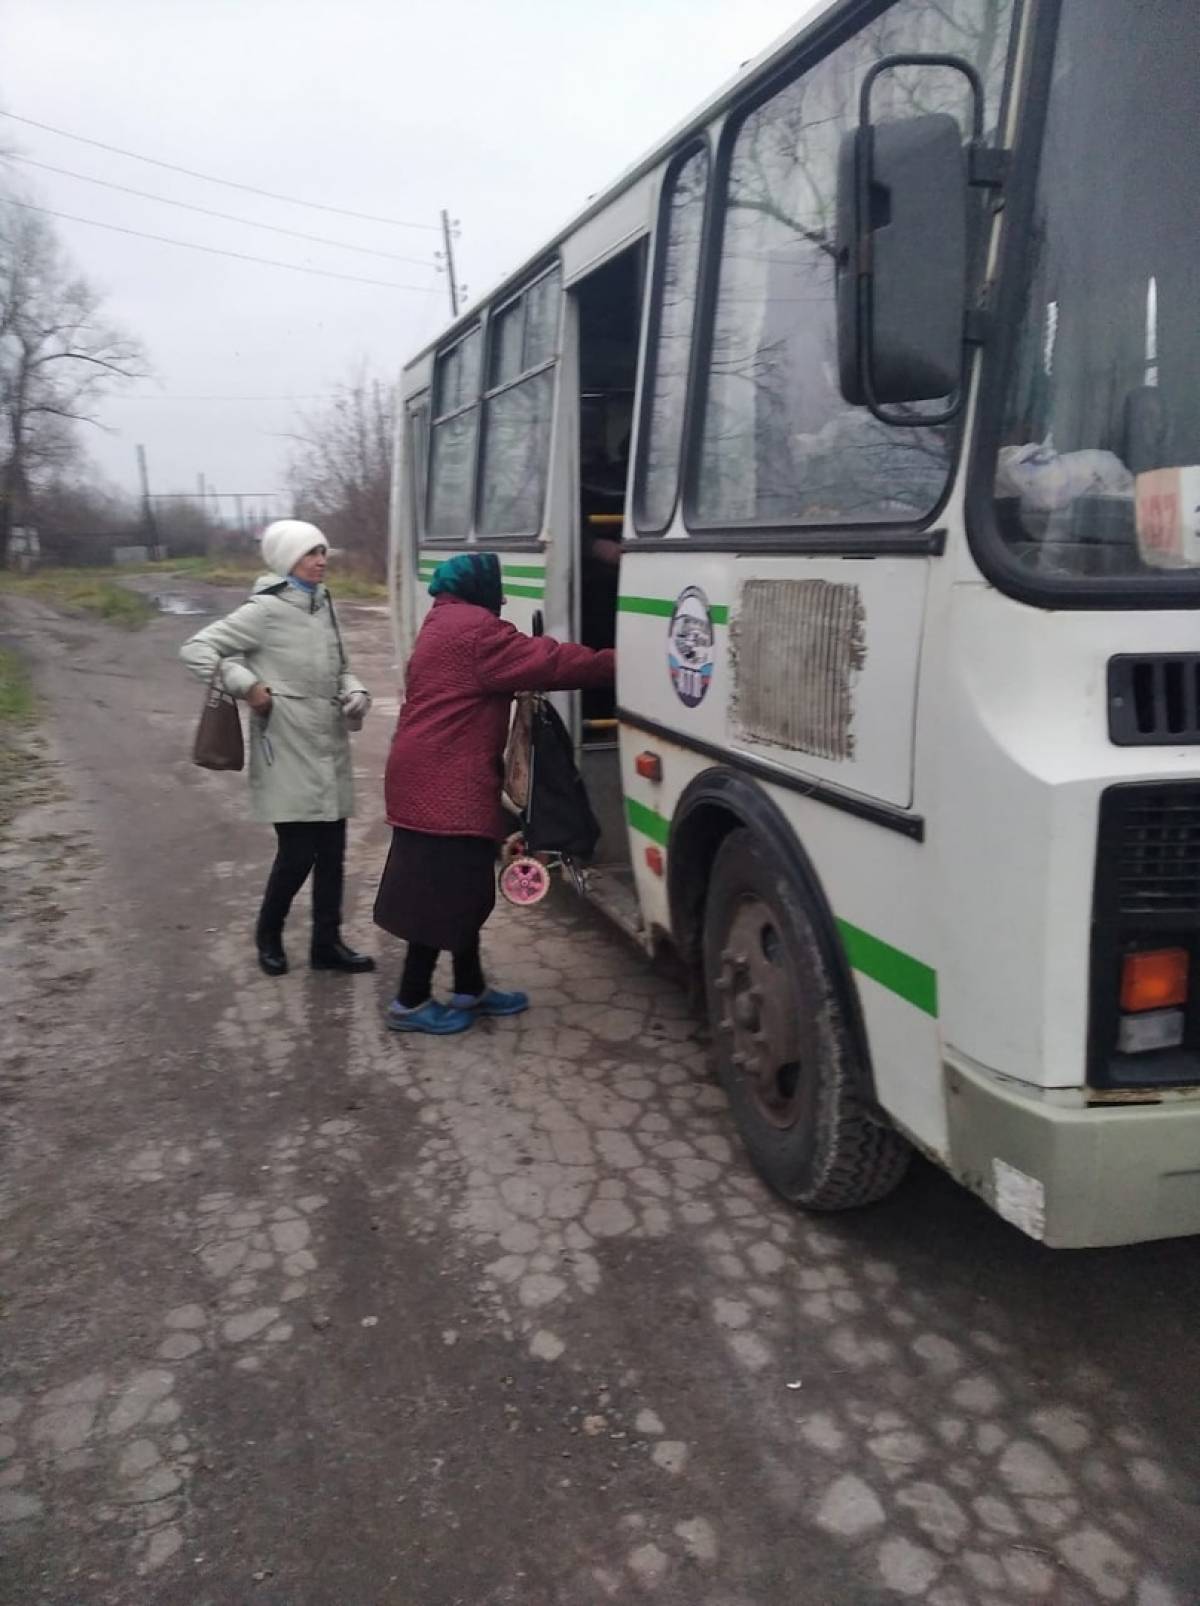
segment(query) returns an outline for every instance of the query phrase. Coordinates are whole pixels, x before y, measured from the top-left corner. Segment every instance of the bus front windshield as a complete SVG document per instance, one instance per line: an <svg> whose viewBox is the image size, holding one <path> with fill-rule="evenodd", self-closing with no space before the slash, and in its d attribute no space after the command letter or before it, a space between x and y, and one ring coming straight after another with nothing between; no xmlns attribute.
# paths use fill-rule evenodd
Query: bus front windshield
<svg viewBox="0 0 1200 1606"><path fill-rule="evenodd" d="M1200 177L1196 157L1196 115L1200 105L1200 4L1195 0L1063 0L1031 235L1018 243L1025 275L1016 351L1006 398L996 482L996 502L1002 536L1024 571L1063 579L1200 573Z"/></svg>

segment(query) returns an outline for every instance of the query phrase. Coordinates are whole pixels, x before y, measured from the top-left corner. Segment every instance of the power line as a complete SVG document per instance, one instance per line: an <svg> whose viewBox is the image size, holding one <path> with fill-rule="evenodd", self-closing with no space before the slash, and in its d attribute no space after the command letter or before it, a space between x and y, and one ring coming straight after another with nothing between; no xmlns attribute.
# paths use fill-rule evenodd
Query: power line
<svg viewBox="0 0 1200 1606"><path fill-rule="evenodd" d="M4 196L1 203L44 214L63 220L100 228L130 236L194 250L205 253L345 281L423 294L427 287L378 280L264 258L258 256L165 237L97 220L82 218Z"/></svg>
<svg viewBox="0 0 1200 1606"><path fill-rule="evenodd" d="M134 152L64 130L7 110L0 110L0 115L29 126L106 151L185 175L271 199L369 222L384 224L390 226L438 232L438 225L386 218L292 197L201 172Z"/></svg>
<svg viewBox="0 0 1200 1606"><path fill-rule="evenodd" d="M206 216L264 230L309 242L374 256L409 265L432 268L432 262L336 240L236 216L168 197L157 195L100 178L75 172L17 153L9 153L6 158L50 172L158 203L170 205Z"/></svg>

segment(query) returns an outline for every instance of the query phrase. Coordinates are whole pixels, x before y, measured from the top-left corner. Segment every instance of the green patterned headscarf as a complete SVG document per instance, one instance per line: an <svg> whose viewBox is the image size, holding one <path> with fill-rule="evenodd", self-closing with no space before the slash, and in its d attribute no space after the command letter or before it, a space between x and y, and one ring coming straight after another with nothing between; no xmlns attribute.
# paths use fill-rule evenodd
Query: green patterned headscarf
<svg viewBox="0 0 1200 1606"><path fill-rule="evenodd" d="M495 554L470 552L458 554L440 563L434 572L428 589L431 596L449 595L465 602L486 608L495 615L500 615L503 599L500 561Z"/></svg>

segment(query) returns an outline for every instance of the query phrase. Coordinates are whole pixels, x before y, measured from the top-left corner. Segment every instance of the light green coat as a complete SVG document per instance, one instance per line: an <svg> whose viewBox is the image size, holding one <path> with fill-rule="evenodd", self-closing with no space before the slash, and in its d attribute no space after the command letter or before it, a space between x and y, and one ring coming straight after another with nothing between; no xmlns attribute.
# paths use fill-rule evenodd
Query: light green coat
<svg viewBox="0 0 1200 1606"><path fill-rule="evenodd" d="M343 662L328 597L323 586L312 597L277 575L265 575L257 581L250 599L230 615L205 627L183 645L179 656L199 679L208 684L219 664L224 687L241 700L257 682L270 688L274 705L266 719L251 712L249 728L249 776L253 816L263 823L337 821L353 813L353 777L349 737L339 698L366 689Z"/></svg>

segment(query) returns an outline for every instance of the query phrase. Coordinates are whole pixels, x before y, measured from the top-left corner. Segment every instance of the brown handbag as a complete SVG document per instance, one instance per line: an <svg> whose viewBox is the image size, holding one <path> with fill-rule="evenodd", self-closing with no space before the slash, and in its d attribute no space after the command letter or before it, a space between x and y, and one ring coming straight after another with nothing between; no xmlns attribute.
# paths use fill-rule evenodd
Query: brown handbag
<svg viewBox="0 0 1200 1606"><path fill-rule="evenodd" d="M207 688L193 747L193 762L203 768L219 771L239 771L244 768L245 756L243 734L236 701L220 682L220 667L219 663Z"/></svg>

